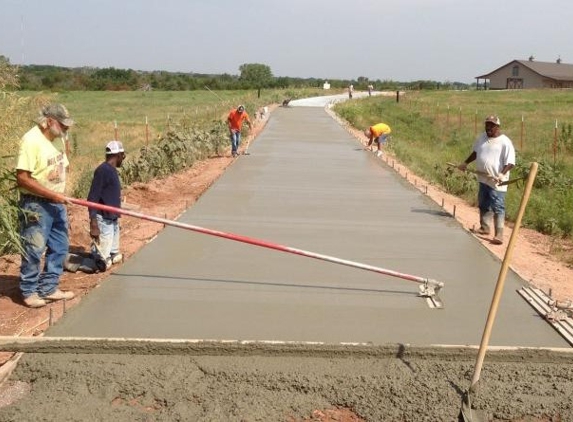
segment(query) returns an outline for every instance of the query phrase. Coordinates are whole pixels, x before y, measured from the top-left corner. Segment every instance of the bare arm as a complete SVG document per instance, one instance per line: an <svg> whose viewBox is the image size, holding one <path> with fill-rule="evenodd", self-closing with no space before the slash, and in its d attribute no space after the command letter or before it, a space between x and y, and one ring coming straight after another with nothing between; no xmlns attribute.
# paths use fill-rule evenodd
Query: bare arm
<svg viewBox="0 0 573 422"><path fill-rule="evenodd" d="M467 165L472 162L477 158L477 155L475 151L472 151L472 152L464 162L458 166L458 169L464 171L467 169Z"/></svg>
<svg viewBox="0 0 573 422"><path fill-rule="evenodd" d="M67 203L65 195L53 191L45 187L39 183L32 177L30 172L23 170L17 170L16 178L18 186L25 189L31 193L35 195L40 196L57 203Z"/></svg>

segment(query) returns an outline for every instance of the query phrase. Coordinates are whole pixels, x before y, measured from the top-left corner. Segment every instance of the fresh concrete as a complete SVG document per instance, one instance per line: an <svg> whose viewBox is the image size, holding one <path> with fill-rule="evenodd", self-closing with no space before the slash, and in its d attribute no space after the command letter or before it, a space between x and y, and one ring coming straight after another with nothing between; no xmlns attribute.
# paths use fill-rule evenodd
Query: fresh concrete
<svg viewBox="0 0 573 422"><path fill-rule="evenodd" d="M241 156L180 220L185 223L230 232L445 282L441 295L446 307L442 310L431 309L417 294L417 283L170 227L121 267L46 334L52 336L266 340L338 343L342 342L467 345L479 344L501 263L467 233L454 219L362 147L321 108L277 108L263 132L249 148L250 155ZM491 345L550 347L568 347L567 343L514 292L524 283L517 275L510 271L491 339Z"/></svg>

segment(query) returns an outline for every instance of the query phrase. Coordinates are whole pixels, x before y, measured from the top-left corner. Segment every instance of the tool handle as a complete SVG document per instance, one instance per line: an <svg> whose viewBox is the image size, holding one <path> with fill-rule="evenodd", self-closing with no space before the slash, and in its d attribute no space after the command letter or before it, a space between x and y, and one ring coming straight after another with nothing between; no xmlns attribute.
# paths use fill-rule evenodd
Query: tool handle
<svg viewBox="0 0 573 422"><path fill-rule="evenodd" d="M533 162L530 167L530 171L527 179L527 183L523 194L515 223L504 257L497 281L482 338L476 362L476 364L470 388L470 391L474 390L479 380L484 358L491 334L492 328L494 323L510 263L514 247L521 224L522 218L531 193L538 168L538 163Z"/></svg>
<svg viewBox="0 0 573 422"><path fill-rule="evenodd" d="M253 245L267 248L298 255L335 263L395 277L419 283L427 284L429 281L443 288L443 283L437 283L429 279L369 265L325 255L303 250L266 241L226 232L219 231L152 216L147 215L137 212L109 206L84 200L69 197L65 199L71 203L82 206L134 217L167 225L188 230L232 240Z"/></svg>

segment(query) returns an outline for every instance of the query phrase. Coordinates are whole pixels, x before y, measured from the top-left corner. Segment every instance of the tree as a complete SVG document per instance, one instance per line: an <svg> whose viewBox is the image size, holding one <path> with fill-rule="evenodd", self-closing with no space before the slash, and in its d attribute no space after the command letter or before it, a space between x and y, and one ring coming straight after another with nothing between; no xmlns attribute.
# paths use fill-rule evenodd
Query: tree
<svg viewBox="0 0 573 422"><path fill-rule="evenodd" d="M250 87L260 88L267 87L272 83L273 77L271 69L269 66L263 64L253 63L248 64L243 64L239 67L240 73L239 80L243 82Z"/></svg>

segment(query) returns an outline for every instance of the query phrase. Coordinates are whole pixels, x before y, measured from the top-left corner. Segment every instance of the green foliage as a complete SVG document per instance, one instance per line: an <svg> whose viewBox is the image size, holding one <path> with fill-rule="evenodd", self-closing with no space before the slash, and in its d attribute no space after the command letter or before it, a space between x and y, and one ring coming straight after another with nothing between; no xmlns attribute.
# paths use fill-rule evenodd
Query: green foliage
<svg viewBox="0 0 573 422"><path fill-rule="evenodd" d="M270 67L264 64L253 63L240 65L240 75L190 73L159 71L139 71L108 68L101 69L90 67L69 68L46 65L27 65L20 68L20 85L22 90L35 91L48 90L54 92L66 91L109 90L139 90L186 91L203 90L206 85L214 90L235 90L252 89L321 88L325 80L321 77L300 78L292 77L273 77ZM426 90L469 89L470 85L458 82L417 81L411 82L403 82L388 80L371 80L364 76L359 76L356 80L342 79L328 79L333 91L342 90L352 83L356 90L366 90L369 84L373 84L376 90Z"/></svg>
<svg viewBox="0 0 573 422"><path fill-rule="evenodd" d="M240 75L239 80L247 83L247 87L251 87L258 88L264 87L268 87L273 78L272 72L270 67L266 65L257 63L251 63L249 64L242 64L239 69L240 71Z"/></svg>
<svg viewBox="0 0 573 422"><path fill-rule="evenodd" d="M79 172L79 176L76 180L71 191L74 198L87 198L91 185L93 179L94 169L90 168L85 168L81 170L76 170Z"/></svg>
<svg viewBox="0 0 573 422"><path fill-rule="evenodd" d="M222 148L222 139L227 139L226 129L223 123L218 122L210 131L206 131L191 127L189 128L182 125L168 132L154 145L142 147L133 159L129 158L124 162L120 173L123 184L127 185L136 182L147 182L153 179L165 177L191 166L196 161L205 159L215 154L219 154Z"/></svg>
<svg viewBox="0 0 573 422"><path fill-rule="evenodd" d="M15 188L16 182L14 170L9 169L0 165L0 255L15 252L21 250L18 221L18 195Z"/></svg>
<svg viewBox="0 0 573 422"><path fill-rule="evenodd" d="M18 86L17 69L4 57L0 55L0 117L0 140L5 156L0 157L0 254L15 252L21 250L19 238L18 223L18 195L16 190L15 165L15 159L18 149L19 139L26 129L32 99L22 99L14 91Z"/></svg>

